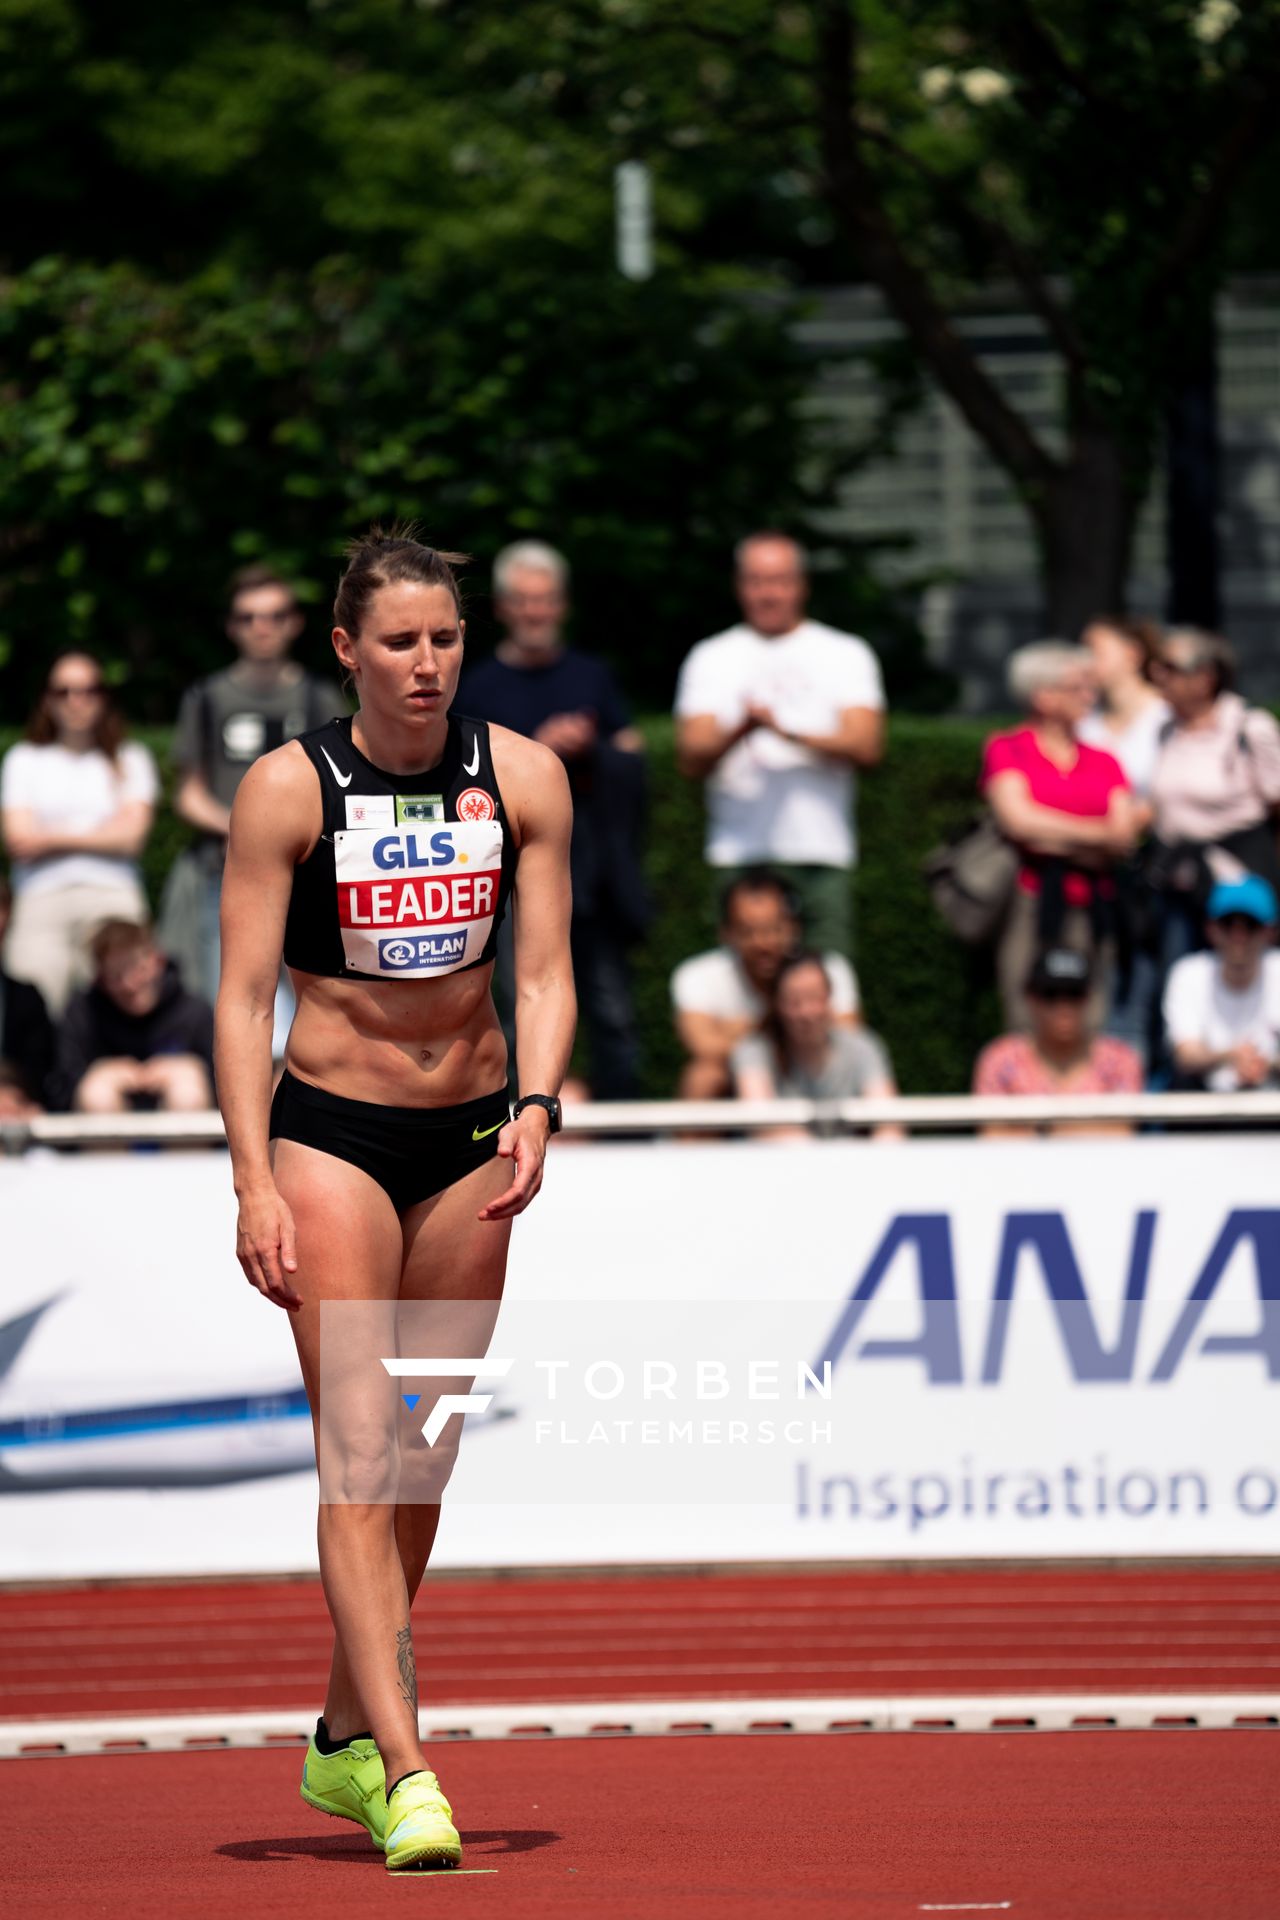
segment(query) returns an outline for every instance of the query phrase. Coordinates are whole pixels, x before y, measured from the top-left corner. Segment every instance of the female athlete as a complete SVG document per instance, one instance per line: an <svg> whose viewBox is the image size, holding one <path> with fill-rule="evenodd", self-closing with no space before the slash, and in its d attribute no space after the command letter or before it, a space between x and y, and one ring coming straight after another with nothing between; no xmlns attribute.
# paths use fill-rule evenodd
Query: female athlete
<svg viewBox="0 0 1280 1920"><path fill-rule="evenodd" d="M535 742L450 712L462 663L464 628L452 557L399 532L373 532L351 548L335 601L334 650L358 692L359 709L262 756L244 777L233 808L222 904L222 973L217 1005L216 1069L239 1204L237 1255L250 1284L289 1313L318 1435L322 1302L495 1302L501 1297L511 1222L537 1194L574 1033L575 1005L568 945L570 796L559 758ZM379 1501L373 1491L381 1467L367 1444L342 1501L321 1500L318 1528L320 1572L336 1636L324 1712L306 1756L301 1793L313 1807L361 1822L385 1853L388 1870L458 1864L462 1843L421 1747L410 1609L432 1548L440 1506ZM496 931L510 896L515 895L519 1100L508 1109L505 1044L489 991ZM272 1098L271 1021L282 951L298 996L283 1074Z"/></svg>

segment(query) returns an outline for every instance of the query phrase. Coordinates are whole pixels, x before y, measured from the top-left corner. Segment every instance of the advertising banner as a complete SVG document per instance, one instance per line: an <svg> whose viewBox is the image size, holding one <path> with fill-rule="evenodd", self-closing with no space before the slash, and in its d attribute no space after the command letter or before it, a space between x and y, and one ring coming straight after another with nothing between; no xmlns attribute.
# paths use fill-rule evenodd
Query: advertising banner
<svg viewBox="0 0 1280 1920"><path fill-rule="evenodd" d="M1250 1133L1159 1138L697 1144L556 1144L543 1192L514 1228L507 1295L497 1315L442 1296L414 1313L356 1297L325 1307L321 1343L325 1498L445 1500L436 1565L481 1566L756 1560L1277 1554L1280 1550L1280 1155L1273 1137ZM248 1286L234 1259L235 1203L224 1153L167 1151L18 1159L0 1168L0 1579L312 1569L318 1487L312 1426L287 1317Z"/></svg>

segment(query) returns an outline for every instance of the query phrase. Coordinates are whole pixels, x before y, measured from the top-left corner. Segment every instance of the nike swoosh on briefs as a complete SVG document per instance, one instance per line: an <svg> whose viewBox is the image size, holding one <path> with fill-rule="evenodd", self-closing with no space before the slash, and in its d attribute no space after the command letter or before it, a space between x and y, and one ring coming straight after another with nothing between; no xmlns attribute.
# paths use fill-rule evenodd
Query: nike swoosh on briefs
<svg viewBox="0 0 1280 1920"><path fill-rule="evenodd" d="M353 776L350 772L343 776L326 749L322 747L321 750L330 767L336 781L341 788L346 788L350 783Z"/></svg>
<svg viewBox="0 0 1280 1920"><path fill-rule="evenodd" d="M478 771L479 761L478 736L473 736L473 748L471 760L463 762L463 771L470 776L475 776Z"/></svg>
<svg viewBox="0 0 1280 1920"><path fill-rule="evenodd" d="M479 1141L497 1131L508 1122L504 1120L484 1130L473 1129L473 1133L472 1137L473 1141Z"/></svg>

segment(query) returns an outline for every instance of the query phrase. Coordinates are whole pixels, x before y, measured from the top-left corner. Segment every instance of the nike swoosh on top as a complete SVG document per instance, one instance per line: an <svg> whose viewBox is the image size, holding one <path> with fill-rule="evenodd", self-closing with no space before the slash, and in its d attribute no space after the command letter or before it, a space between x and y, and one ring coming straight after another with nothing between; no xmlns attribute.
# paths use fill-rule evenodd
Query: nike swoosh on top
<svg viewBox="0 0 1280 1920"><path fill-rule="evenodd" d="M463 762L463 771L470 776L474 776L478 773L479 760L478 736L473 736L473 748L471 760Z"/></svg>
<svg viewBox="0 0 1280 1920"><path fill-rule="evenodd" d="M508 1122L504 1121L497 1122L495 1125L483 1130L473 1129L473 1133L472 1137L473 1141L479 1141L497 1131Z"/></svg>
<svg viewBox="0 0 1280 1920"><path fill-rule="evenodd" d="M336 781L341 788L346 788L350 783L353 776L350 772L343 776L326 749L322 747L321 751L329 765Z"/></svg>

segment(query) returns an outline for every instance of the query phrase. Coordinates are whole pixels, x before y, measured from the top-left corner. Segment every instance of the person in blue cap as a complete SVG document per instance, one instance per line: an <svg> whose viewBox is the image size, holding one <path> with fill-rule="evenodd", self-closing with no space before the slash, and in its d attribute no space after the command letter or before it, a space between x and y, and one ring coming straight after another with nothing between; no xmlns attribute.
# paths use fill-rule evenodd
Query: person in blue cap
<svg viewBox="0 0 1280 1920"><path fill-rule="evenodd" d="M1162 1004L1176 1087L1227 1092L1278 1085L1280 1064L1280 952L1272 945L1278 916L1276 892L1268 881L1255 873L1214 885L1207 906L1209 951L1184 956L1170 971Z"/></svg>

